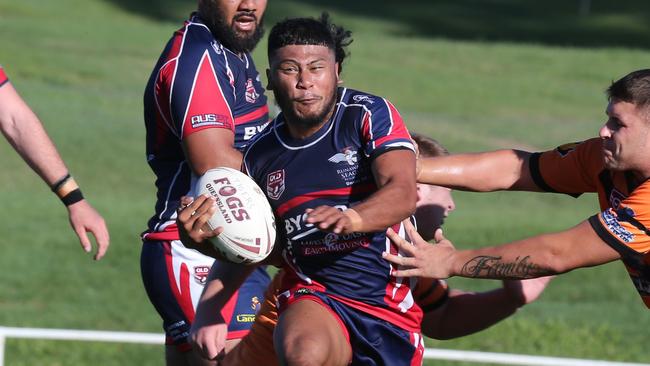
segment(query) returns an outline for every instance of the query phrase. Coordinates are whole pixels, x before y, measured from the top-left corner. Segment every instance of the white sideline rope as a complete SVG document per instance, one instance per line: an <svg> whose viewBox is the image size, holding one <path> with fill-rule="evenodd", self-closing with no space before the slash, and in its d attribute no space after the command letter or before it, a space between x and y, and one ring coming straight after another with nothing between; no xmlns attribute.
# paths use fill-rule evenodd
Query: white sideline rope
<svg viewBox="0 0 650 366"><path fill-rule="evenodd" d="M164 335L155 333L123 332L59 329L0 327L0 366L4 365L5 338L42 339L77 341L92 341L149 344L164 344ZM455 361L474 362L514 365L545 366L650 366L650 364L638 363L615 362L583 359L550 357L484 352L435 349L424 349L424 359L438 359Z"/></svg>

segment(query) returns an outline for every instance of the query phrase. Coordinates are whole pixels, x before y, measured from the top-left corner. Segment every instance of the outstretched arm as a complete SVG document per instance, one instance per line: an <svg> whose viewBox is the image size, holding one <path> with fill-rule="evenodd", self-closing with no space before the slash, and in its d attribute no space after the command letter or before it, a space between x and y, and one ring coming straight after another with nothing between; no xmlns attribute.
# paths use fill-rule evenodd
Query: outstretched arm
<svg viewBox="0 0 650 366"><path fill-rule="evenodd" d="M515 313L517 309L536 300L544 290L552 277L542 277L538 278L518 281L504 281L503 287L490 291L475 293L452 289L446 302L440 307L425 313L422 322L422 334L435 339L450 339L475 333L493 325Z"/></svg>
<svg viewBox="0 0 650 366"><path fill-rule="evenodd" d="M532 278L563 273L577 268L594 266L620 259L620 254L604 242L594 231L589 222L585 221L574 227L558 233L544 234L502 245L471 250L456 251L451 242L444 238L441 231L436 232L436 245L431 245L422 239L411 223L405 223L409 237L413 240L413 245L401 238L389 229L387 234L409 257L399 257L384 252L384 257L391 262L403 266L394 275L407 277L416 276L438 278L447 278L453 276L476 278L509 279L519 279Z"/></svg>
<svg viewBox="0 0 650 366"><path fill-rule="evenodd" d="M94 234L97 245L97 251L94 257L97 261L103 257L109 245L109 235L104 220L90 204L85 200L73 179L68 178L56 189L58 183L68 176L68 170L55 147L38 118L21 97L10 83L7 82L0 87L0 129L9 142L23 159L41 178L49 186L53 189L66 205L68 211L70 223L79 239L82 247L87 252L91 252L91 244L86 232Z"/></svg>
<svg viewBox="0 0 650 366"><path fill-rule="evenodd" d="M418 159L417 176L418 183L438 185L460 190L486 192L490 191L505 190L540 191L539 187L534 183L529 170L529 163L530 153L517 150L499 150L490 152L452 155Z"/></svg>

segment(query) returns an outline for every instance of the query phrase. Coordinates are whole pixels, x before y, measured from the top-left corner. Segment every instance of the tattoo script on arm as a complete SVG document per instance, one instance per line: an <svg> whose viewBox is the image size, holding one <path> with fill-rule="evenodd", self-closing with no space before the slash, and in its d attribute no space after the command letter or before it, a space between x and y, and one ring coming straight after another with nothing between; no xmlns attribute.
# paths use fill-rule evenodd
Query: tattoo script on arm
<svg viewBox="0 0 650 366"><path fill-rule="evenodd" d="M501 256L478 256L473 258L463 265L461 275L468 277L479 278L487 278L522 279L533 278L553 274L550 270L530 261L530 256L518 257L511 261L503 261Z"/></svg>

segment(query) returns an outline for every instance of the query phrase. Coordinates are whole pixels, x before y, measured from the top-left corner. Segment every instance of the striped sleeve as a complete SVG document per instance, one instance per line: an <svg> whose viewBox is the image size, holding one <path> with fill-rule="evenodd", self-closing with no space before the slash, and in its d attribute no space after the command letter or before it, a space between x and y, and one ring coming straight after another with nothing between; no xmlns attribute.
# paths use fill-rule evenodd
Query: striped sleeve
<svg viewBox="0 0 650 366"><path fill-rule="evenodd" d="M595 192L597 188L597 178L603 167L601 148L601 141L597 139L591 139L586 141L566 144L549 151L532 154L529 161L530 174L538 187L544 191L551 192L565 193L576 197L585 192Z"/></svg>
<svg viewBox="0 0 650 366"><path fill-rule="evenodd" d="M382 98L366 107L362 122L361 129L362 137L365 144L365 154L373 159L387 151L398 149L406 149L415 151L410 135L405 125L401 116L397 110L390 102Z"/></svg>
<svg viewBox="0 0 650 366"><path fill-rule="evenodd" d="M650 181L646 181L645 183L638 187L626 198L621 203L617 208L608 208L598 214L591 217L589 222L601 239L613 248L621 253L624 258L628 254L650 252Z"/></svg>

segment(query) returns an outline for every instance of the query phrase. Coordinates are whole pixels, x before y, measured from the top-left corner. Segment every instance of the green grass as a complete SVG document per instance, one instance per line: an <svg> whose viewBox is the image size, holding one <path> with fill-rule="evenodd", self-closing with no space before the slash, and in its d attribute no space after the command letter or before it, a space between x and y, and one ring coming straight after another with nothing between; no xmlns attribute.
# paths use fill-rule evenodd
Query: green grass
<svg viewBox="0 0 650 366"><path fill-rule="evenodd" d="M139 272L139 235L154 207L153 177L145 162L141 99L146 79L166 40L194 6L194 1L59 0L55 2L31 0L0 0L0 60L16 87L39 115L86 195L109 222L112 244L106 259L96 263L79 249L61 204L15 154L7 143L0 142L1 200L0 231L5 234L1 241L0 324L7 326L67 328L160 332L160 320L144 294ZM388 97L399 108L411 129L437 138L455 152L512 147L543 149L595 135L604 117L604 91L608 83L630 71L647 66L649 37L645 1L629 1L615 9L607 2L594 0L589 17L578 17L578 2L549 1L542 9L533 1L407 1L398 6L390 2L332 1L325 7L316 1L275 0L268 5L267 25L290 15L316 15L327 8L335 20L353 29L355 38L343 76L347 86ZM644 347L650 320L620 263L573 272L554 280L541 299L495 327L475 335L452 341L427 343L435 347L642 362L650 362ZM567 228L596 211L596 197L573 198L541 194L507 193L480 194L456 193L457 210L447 224L446 234L461 247L495 244L539 233ZM155 346L74 342L11 340L7 341L6 365L161 365L162 349ZM454 279L451 286L475 290L494 288L498 282ZM259 69L266 67L264 44L254 54Z"/></svg>

